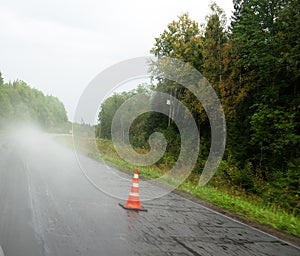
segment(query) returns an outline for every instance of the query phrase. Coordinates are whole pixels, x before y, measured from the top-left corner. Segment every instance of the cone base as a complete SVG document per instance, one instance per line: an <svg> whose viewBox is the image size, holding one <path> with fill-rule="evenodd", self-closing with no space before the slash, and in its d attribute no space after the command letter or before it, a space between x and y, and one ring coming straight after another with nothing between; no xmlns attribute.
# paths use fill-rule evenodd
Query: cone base
<svg viewBox="0 0 300 256"><path fill-rule="evenodd" d="M123 204L119 203L119 205L123 208L127 210L139 211L143 211L147 212L148 210L142 207L140 208L131 208L127 207Z"/></svg>

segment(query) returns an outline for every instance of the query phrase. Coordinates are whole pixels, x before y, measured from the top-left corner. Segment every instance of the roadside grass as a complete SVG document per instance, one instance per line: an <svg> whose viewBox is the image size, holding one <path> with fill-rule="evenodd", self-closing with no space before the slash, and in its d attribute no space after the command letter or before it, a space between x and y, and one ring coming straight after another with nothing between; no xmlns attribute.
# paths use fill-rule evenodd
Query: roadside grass
<svg viewBox="0 0 300 256"><path fill-rule="evenodd" d="M201 187L190 182L186 181L178 188L194 196L202 199L218 206L232 211L236 213L246 217L252 220L257 221L263 224L266 224L275 228L283 230L293 235L300 237L300 219L280 209L276 209L269 206L266 206L261 202L255 198L250 198L245 195L233 195L228 193L228 191L223 191L219 189L207 186Z"/></svg>
<svg viewBox="0 0 300 256"><path fill-rule="evenodd" d="M259 198L252 195L250 196L245 192L234 189L223 189L214 187L210 185L202 186L198 185L194 175L191 176L178 187L178 190L186 192L196 197L204 200L215 205L229 210L253 220L273 227L274 228L282 230L290 234L300 237L300 218L295 216L275 207L267 206ZM136 167L136 166L126 162L119 157L112 144L111 141L102 139L97 141L98 152L95 152L94 139L90 139L82 138L77 145L77 150L84 154L89 156L94 159L104 162L111 166L126 172L131 173ZM139 173L141 177L148 179L155 179L163 176L165 172L156 166L151 166L149 167L139 167ZM72 137L56 137L60 142L70 147L73 147Z"/></svg>

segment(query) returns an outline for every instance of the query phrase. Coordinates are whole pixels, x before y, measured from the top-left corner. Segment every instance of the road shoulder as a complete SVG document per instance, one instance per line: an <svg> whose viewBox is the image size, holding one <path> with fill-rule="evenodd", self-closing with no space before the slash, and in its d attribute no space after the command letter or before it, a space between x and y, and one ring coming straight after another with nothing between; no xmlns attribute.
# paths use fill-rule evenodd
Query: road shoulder
<svg viewBox="0 0 300 256"><path fill-rule="evenodd" d="M188 193L183 191L177 190L172 191L176 194L181 196L193 202L203 205L203 206L226 216L235 220L243 223L252 227L268 234L286 242L290 244L300 248L300 238L297 237L287 233L283 231L272 227L268 225L257 222L246 217L238 214L234 212L217 206L213 204L199 198L195 197Z"/></svg>

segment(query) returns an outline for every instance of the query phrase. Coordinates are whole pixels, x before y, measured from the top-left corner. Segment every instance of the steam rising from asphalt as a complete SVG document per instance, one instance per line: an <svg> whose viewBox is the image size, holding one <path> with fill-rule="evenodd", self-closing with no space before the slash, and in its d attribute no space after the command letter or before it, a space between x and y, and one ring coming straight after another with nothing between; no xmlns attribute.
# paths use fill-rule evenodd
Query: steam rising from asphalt
<svg viewBox="0 0 300 256"><path fill-rule="evenodd" d="M37 182L42 181L41 189L47 191L48 183L60 189L54 192L59 194L56 196L64 196L64 193L69 193L69 189L81 189L90 191L90 193L95 192L93 186L101 192L104 192L96 187L101 186L104 191L113 190L115 194L121 195L118 198L122 200L126 200L128 195L128 191L131 184L131 175L113 169L100 162L95 161L84 155L77 153L77 157L79 156L81 161L89 170L89 176L85 177L79 165L73 150L63 146L56 141L57 136L67 136L58 134L50 134L45 132L38 127L32 124L27 123L25 124L20 124L16 127L7 128L7 132L0 136L0 147L1 149L0 153L13 155L9 157L21 162L22 168L17 170L26 173L29 183L34 179L38 178ZM143 189L141 196L145 199L147 199L143 192L147 190L147 194L152 191L154 197L163 192L154 185L148 184L143 181L139 181ZM90 179L91 183L81 182L87 178ZM73 184L77 184L75 188Z"/></svg>
<svg viewBox="0 0 300 256"><path fill-rule="evenodd" d="M54 141L54 137L62 135L56 134L51 134L44 131L38 125L34 123L26 122L27 123L22 123L6 125L5 129L1 132L9 139L2 142L8 144L6 146L18 152L21 158L23 154L26 154L26 152L35 152L42 151L45 153L49 152L54 152L60 150L60 155L62 159L64 157L62 152L64 152L58 144ZM76 161L74 158L74 162Z"/></svg>
<svg viewBox="0 0 300 256"><path fill-rule="evenodd" d="M22 124L18 125L15 127L11 127L9 134L17 139L18 142L25 145L29 145L27 146L34 144L39 141L44 137L46 136L46 133L41 130L40 127L34 124L26 123L27 124Z"/></svg>

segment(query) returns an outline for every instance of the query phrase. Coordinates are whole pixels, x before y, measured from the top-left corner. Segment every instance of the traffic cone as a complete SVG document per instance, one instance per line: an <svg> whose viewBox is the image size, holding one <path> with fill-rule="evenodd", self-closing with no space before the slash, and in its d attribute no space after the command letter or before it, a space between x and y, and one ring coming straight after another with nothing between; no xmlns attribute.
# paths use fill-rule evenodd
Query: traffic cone
<svg viewBox="0 0 300 256"><path fill-rule="evenodd" d="M140 203L139 188L139 182L138 172L137 168L134 172L133 181L132 179L132 184L128 198L127 202L124 204L119 203L119 205L125 209L130 210L143 211L147 211L146 209L142 207Z"/></svg>

